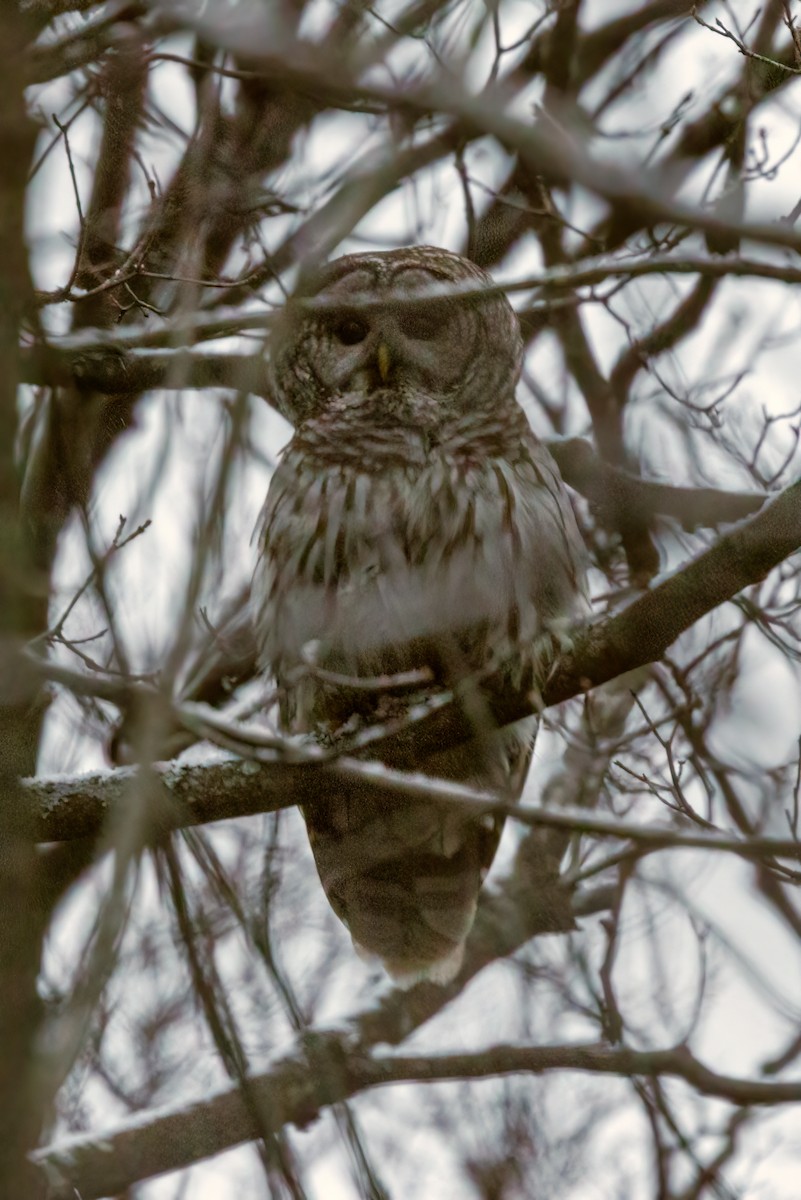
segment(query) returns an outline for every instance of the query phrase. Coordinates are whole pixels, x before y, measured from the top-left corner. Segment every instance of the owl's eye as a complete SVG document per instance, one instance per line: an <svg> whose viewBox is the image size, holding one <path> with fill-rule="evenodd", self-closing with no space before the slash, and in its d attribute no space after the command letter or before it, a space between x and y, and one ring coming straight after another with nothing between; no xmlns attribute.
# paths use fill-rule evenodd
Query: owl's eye
<svg viewBox="0 0 801 1200"><path fill-rule="evenodd" d="M432 340L440 335L449 319L450 314L446 305L417 305L408 309L399 316L398 324L401 331L405 336L417 340Z"/></svg>
<svg viewBox="0 0 801 1200"><path fill-rule="evenodd" d="M332 329L335 337L342 343L347 346L358 344L364 340L368 332L368 325L364 319L352 316L340 317L333 325Z"/></svg>

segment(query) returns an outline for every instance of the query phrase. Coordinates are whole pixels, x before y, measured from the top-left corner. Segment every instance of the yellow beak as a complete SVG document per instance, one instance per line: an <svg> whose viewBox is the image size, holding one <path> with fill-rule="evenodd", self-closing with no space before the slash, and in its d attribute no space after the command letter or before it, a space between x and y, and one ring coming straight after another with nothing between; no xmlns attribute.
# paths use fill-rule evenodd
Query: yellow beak
<svg viewBox="0 0 801 1200"><path fill-rule="evenodd" d="M376 351L376 357L379 373L382 383L386 384L389 378L391 363L391 356L389 348L383 341L379 341Z"/></svg>

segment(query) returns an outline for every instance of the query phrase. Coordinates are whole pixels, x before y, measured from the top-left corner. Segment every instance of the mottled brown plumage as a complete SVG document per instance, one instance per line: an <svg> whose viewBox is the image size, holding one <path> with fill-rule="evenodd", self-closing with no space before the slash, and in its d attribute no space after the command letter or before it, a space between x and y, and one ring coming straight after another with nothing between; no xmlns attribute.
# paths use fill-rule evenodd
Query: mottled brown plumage
<svg viewBox="0 0 801 1200"><path fill-rule="evenodd" d="M302 668L307 664L350 677L373 677L426 668L436 690L505 664L511 677L542 672L552 631L575 616L583 603L583 550L568 499L551 457L533 435L514 396L522 350L517 318L503 295L481 293L492 281L469 261L434 247L342 257L324 269L302 299L287 307L272 344L272 370L277 404L297 428L270 485L260 525L259 561L253 586L261 662L282 688L281 724L290 733L309 733L330 746L363 724L402 715L419 689L373 691L331 683ZM464 818L457 811L325 783L329 790L304 812L322 884L335 911L347 923L357 948L379 956L394 977L448 979L458 970L480 887L498 845L501 823L491 816ZM478 686L468 692L479 739L425 756L418 767L429 774L490 788L505 798L520 796L530 756L535 720L497 731L485 725Z"/></svg>

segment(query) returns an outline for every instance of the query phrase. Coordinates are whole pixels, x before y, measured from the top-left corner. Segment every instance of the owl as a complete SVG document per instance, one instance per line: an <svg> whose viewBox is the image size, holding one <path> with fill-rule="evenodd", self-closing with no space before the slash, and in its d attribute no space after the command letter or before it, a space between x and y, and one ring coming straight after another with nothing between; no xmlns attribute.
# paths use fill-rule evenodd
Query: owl
<svg viewBox="0 0 801 1200"><path fill-rule="evenodd" d="M325 267L284 310L271 343L271 369L275 403L295 428L271 481L258 528L258 558L253 587L255 625L261 665L278 683L282 729L335 749L369 724L400 719L425 694L456 688L476 736L464 745L428 748L416 767L431 776L487 789L506 802L520 797L531 755L536 717L505 728L493 727L481 695L481 679L502 670L512 686L524 678L542 681L555 633L584 609L583 543L554 461L532 432L514 394L523 356L518 317L487 274L462 256L431 246L343 256ZM389 974L406 986L420 978L445 983L458 972L482 884L499 844L501 819L343 784L320 775L320 794L303 810L311 846L328 902L348 928L358 952L381 960Z"/></svg>

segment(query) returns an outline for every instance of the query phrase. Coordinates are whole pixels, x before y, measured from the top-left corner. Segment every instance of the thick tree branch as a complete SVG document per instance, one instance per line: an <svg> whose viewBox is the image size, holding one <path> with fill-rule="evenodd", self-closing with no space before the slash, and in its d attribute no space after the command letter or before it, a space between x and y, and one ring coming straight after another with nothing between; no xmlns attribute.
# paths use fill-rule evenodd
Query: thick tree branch
<svg viewBox="0 0 801 1200"><path fill-rule="evenodd" d="M549 439L546 443L566 483L587 498L607 519L611 527L617 527L618 513L634 509L648 519L659 516L675 518L687 530L712 527L720 524L738 521L757 512L769 498L765 493L728 491L704 487L680 487L645 479L608 464L594 450L590 442L581 438Z"/></svg>
<svg viewBox="0 0 801 1200"><path fill-rule="evenodd" d="M316 1119L322 1110L368 1089L400 1083L476 1079L512 1074L541 1074L555 1070L630 1077L681 1079L698 1093L742 1105L770 1106L801 1101L801 1081L771 1082L721 1075L698 1061L686 1046L644 1051L595 1043L542 1046L495 1046L479 1052L438 1056L378 1056L366 1054L347 1030L306 1035L298 1049L251 1082L251 1100L258 1106L261 1124L274 1129L290 1123L304 1127ZM47 1176L53 1200L68 1200L78 1188L84 1200L115 1194L145 1178L184 1167L255 1137L258 1131L241 1091L232 1089L195 1104L154 1115L151 1124L135 1123L92 1136L72 1137L36 1153L35 1162Z"/></svg>
<svg viewBox="0 0 801 1200"><path fill-rule="evenodd" d="M658 661L671 644L695 622L746 587L761 582L770 570L801 548L801 480L786 490L754 517L736 526L711 548L649 590L622 611L577 633L573 649L560 657L539 696L511 688L504 676L497 676L481 686L493 717L499 727L523 718L539 706L549 707L648 663ZM395 767L414 767L422 748L466 741L471 733L470 723L457 704L435 711L420 728L373 744L374 753Z"/></svg>
<svg viewBox="0 0 801 1200"><path fill-rule="evenodd" d="M169 829L278 811L295 805L312 803L320 788L320 774L385 795L429 800L482 814L489 812L507 816L533 828L546 827L630 841L645 851L669 848L731 852L747 859L779 856L797 859L801 856L801 843L791 838L750 836L746 838L698 829L688 821L673 825L629 821L579 808L550 808L544 805L499 803L494 796L456 783L384 767L378 772L373 764L344 757L327 764L311 761L305 764L275 761L261 764L250 760L186 766L177 763L149 769L163 788L160 804L155 802L151 815L155 836ZM138 768L127 767L65 780L32 779L24 781L25 793L37 811L39 840L49 842L97 836L110 812L128 797Z"/></svg>
<svg viewBox="0 0 801 1200"><path fill-rule="evenodd" d="M719 539L714 546L650 590L616 616L591 628L578 638L575 651L562 657L542 693L546 704L554 704L576 693L580 678L591 688L637 666L660 659L669 646L699 619L746 587L762 582L767 573L801 548L801 480L789 487L752 519L743 522Z"/></svg>
<svg viewBox="0 0 801 1200"><path fill-rule="evenodd" d="M801 482L792 485L756 516L734 528L709 549L614 616L577 633L574 648L559 659L539 698L525 687L515 692L502 675L487 682L485 691L489 708L498 725L508 724L650 662L657 661L678 636L699 619L748 586L757 583L801 546ZM177 766L169 768L168 791L192 822L267 810L282 805L307 802L313 795L315 765L281 762L275 752L261 756L274 760L247 780L247 799L235 799L235 784L244 780L235 764L194 769ZM107 808L124 787L125 774L120 772L76 785L32 780L25 785L40 809L39 830L44 841L91 835L99 830ZM474 731L458 703L443 704L440 696L432 709L421 704L420 720L371 741L371 753L393 767L413 771L426 747L466 741ZM50 671L69 687L78 685L124 704L130 702L131 688L52 667ZM181 825L188 818L174 812L164 819ZM324 769L347 770L341 761ZM211 772L204 787L202 772ZM386 788L388 777L376 781ZM354 764L363 773L364 764Z"/></svg>
<svg viewBox="0 0 801 1200"><path fill-rule="evenodd" d="M37 982L43 933L49 915L45 890L39 887L43 866L34 843L35 819L17 777L34 770L42 711L37 681L22 651L26 643L46 626L46 583L35 570L30 542L19 514L19 479L15 457L19 331L22 314L32 294L24 225L26 183L38 130L26 111L20 65L24 46L34 27L14 4L0 6L0 44L4 50L0 77L0 391L0 914L0 1140L0 1192L6 1196L38 1196L25 1155L39 1138L42 1117L34 1067L41 1012Z"/></svg>
<svg viewBox="0 0 801 1200"><path fill-rule="evenodd" d="M69 350L53 347L25 352L23 359L24 381L39 386L72 386L87 391L101 391L106 395L122 395L159 389L209 388L214 387L233 388L259 395L268 395L266 364L263 355L209 354L179 350L128 351L113 346L103 349Z"/></svg>

